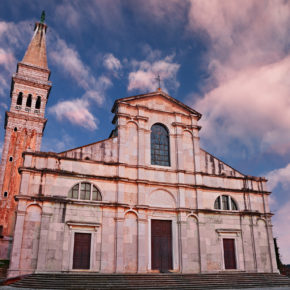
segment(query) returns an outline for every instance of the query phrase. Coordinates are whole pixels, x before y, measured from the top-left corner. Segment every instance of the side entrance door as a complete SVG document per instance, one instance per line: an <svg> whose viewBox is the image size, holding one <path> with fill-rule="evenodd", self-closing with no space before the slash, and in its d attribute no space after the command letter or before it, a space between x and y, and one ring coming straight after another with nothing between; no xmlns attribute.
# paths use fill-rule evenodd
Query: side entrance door
<svg viewBox="0 0 290 290"><path fill-rule="evenodd" d="M226 269L236 269L236 263L235 244L235 240L233 239L223 239L224 257L225 270Z"/></svg>
<svg viewBox="0 0 290 290"><path fill-rule="evenodd" d="M167 272L172 269L172 225L171 221L157 220L151 220L151 252L152 270L160 270L160 272Z"/></svg>
<svg viewBox="0 0 290 290"><path fill-rule="evenodd" d="M91 234L87 233L75 233L74 240L73 264L73 269L90 269L90 262L91 242Z"/></svg>

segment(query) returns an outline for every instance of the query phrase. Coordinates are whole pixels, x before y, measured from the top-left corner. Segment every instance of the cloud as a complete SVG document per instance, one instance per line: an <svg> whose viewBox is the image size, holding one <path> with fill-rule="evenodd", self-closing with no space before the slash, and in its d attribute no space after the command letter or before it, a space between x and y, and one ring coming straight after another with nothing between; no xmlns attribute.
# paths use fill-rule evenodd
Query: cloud
<svg viewBox="0 0 290 290"><path fill-rule="evenodd" d="M271 190L272 190L280 184L281 186L282 184L283 189L290 190L290 162L286 167L270 171L267 175L268 181L269 179L268 185L270 189Z"/></svg>
<svg viewBox="0 0 290 290"><path fill-rule="evenodd" d="M94 77L94 74L88 65L83 62L77 50L70 46L62 39L55 33L55 37L50 45L49 54L50 59L54 65L58 67L61 70L67 75L71 77L79 86L85 90L84 96L88 97L92 100L96 101L100 105L102 105L105 99L105 93L108 88L112 86L111 80L107 77L103 75L97 78Z"/></svg>
<svg viewBox="0 0 290 290"><path fill-rule="evenodd" d="M76 50L68 46L66 42L58 37L54 43L49 45L55 48L52 50L48 49L49 53L50 59L53 63L55 65L59 68L68 73L70 77L77 81L78 85L85 89L89 89L90 83L94 81L90 73L89 67L82 62L78 53Z"/></svg>
<svg viewBox="0 0 290 290"><path fill-rule="evenodd" d="M72 100L66 101L61 101L59 102L48 110L50 114L51 113L54 114L59 121L63 121L61 120L66 119L68 120L72 123L83 127L90 130L96 130L98 127L98 120L90 113L88 109L90 105L88 101L81 99L76 99Z"/></svg>
<svg viewBox="0 0 290 290"><path fill-rule="evenodd" d="M278 245L280 248L280 252L282 255L282 261L285 263L289 263L290 259L290 251L289 247L290 235L290 231L284 229L289 228L290 220L290 214L289 216L290 208L290 200L289 202L290 194L289 196L290 188L290 163L282 168L276 169L271 171L266 174L268 181L268 186L271 191L274 191L270 197L269 202L272 210L274 209L275 214L272 219L274 227L273 226L274 235L278 237Z"/></svg>
<svg viewBox="0 0 290 290"><path fill-rule="evenodd" d="M193 100L191 104L204 115L202 123L203 127L201 134L209 141L218 137L220 141L215 143L215 149L221 152L234 140L246 146L251 152L256 153L252 148L264 151L273 151L279 154L285 154L290 148L290 138L288 133L290 129L290 117L289 113L290 105L289 96L290 81L287 76L290 71L290 33L289 29L290 21L289 1L263 1L245 0L242 5L236 1L229 2L213 0L209 2L197 0L191 2L191 7L189 11L189 18L188 31L202 31L207 37L209 50L205 57L208 64L208 70L210 74L210 79L202 98L196 101Z"/></svg>
<svg viewBox="0 0 290 290"><path fill-rule="evenodd" d="M148 19L155 24L160 24L166 23L166 27L170 26L171 27L178 25L186 20L186 13L189 5L189 1L171 0L167 0L166 3L162 0L153 0L139 1L139 5L136 5L136 0L130 0L130 8L139 20L141 18L148 22Z"/></svg>
<svg viewBox="0 0 290 290"><path fill-rule="evenodd" d="M41 149L42 151L51 152L61 152L70 148L72 148L75 146L74 143L74 139L65 132L63 131L58 138L49 138L45 136L43 137L42 141L42 145Z"/></svg>
<svg viewBox="0 0 290 290"><path fill-rule="evenodd" d="M290 259L290 249L289 245L290 237L290 231L285 229L289 229L290 219L290 214L289 216L290 208L290 202L288 202L281 206L280 208L276 213L273 218L273 222L274 228L273 226L274 236L278 236L278 245L280 249L281 257L283 263L289 263Z"/></svg>
<svg viewBox="0 0 290 290"><path fill-rule="evenodd" d="M75 81L78 86L85 90L81 98L68 101L61 101L49 109L49 112L54 114L58 120L66 119L74 124L90 130L94 130L98 129L98 120L90 113L91 103L94 102L100 106L104 103L106 91L112 86L112 81L107 76L103 75L99 76L98 78L94 77L93 71L91 69L87 64L83 62L80 55L77 50L70 46L55 33L55 37L51 39L49 56L52 63L66 75Z"/></svg>
<svg viewBox="0 0 290 290"><path fill-rule="evenodd" d="M177 75L180 65L173 61L175 55L170 55L163 58L160 57L161 53L158 51L150 50L146 60L140 61L135 60L131 61L131 65L133 69L133 71L129 73L129 83L127 87L128 91L136 90L141 91L155 91L158 86L156 79L157 75L160 75L161 81L161 87L165 92L169 89L175 90L179 87L179 83L177 80Z"/></svg>
<svg viewBox="0 0 290 290"><path fill-rule="evenodd" d="M104 60L103 63L106 69L107 68L109 70L115 71L115 72L121 69L122 67L120 60L115 57L112 53L109 53L104 56Z"/></svg>
<svg viewBox="0 0 290 290"><path fill-rule="evenodd" d="M219 83L219 85L205 94L203 98L197 101L194 106L198 110L204 114L203 119L201 123L203 127L203 136L209 140L219 138L222 142L218 143L223 147L231 142L232 139L237 139L242 143L250 147L253 143L258 142L258 150L270 150L280 154L287 152L287 148L290 148L290 136L288 133L290 129L290 103L289 96L290 80L285 77L290 70L290 57L286 57L278 62L257 67L249 67L238 72L232 73L232 77Z"/></svg>
<svg viewBox="0 0 290 290"><path fill-rule="evenodd" d="M57 6L55 10L58 19L61 19L61 23L71 29L78 31L83 28L87 29L87 23L93 23L96 27L104 29L109 30L113 32L119 33L120 30L124 30L124 24L122 6L122 1L118 0L111 1L105 0L99 0L97 1L90 1L88 5L84 5L82 1L65 1L65 4ZM79 23L85 24L80 26Z"/></svg>
<svg viewBox="0 0 290 290"><path fill-rule="evenodd" d="M24 21L17 23L10 22L0 21L0 96L7 96L10 88L10 79L6 77L12 74L16 67L16 62L15 54L18 53L23 46L25 42L29 39L28 33L30 28L28 22Z"/></svg>

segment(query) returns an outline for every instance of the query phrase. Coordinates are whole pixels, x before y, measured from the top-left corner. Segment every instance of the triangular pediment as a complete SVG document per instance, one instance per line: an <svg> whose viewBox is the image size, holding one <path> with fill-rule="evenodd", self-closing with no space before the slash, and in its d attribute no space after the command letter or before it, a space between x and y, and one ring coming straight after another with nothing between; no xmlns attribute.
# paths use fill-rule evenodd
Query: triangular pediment
<svg viewBox="0 0 290 290"><path fill-rule="evenodd" d="M120 103L127 103L133 106L140 106L145 107L151 110L155 110L167 112L172 112L186 114L191 114L196 115L200 120L201 114L193 109L172 97L160 90L146 94L138 95L124 98L116 100L112 110L113 113Z"/></svg>

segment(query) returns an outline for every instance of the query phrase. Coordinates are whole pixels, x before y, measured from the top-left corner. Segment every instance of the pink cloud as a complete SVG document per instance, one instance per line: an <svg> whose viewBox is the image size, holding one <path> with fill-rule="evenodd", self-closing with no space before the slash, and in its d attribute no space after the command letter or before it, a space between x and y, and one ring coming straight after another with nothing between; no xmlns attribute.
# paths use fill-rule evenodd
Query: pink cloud
<svg viewBox="0 0 290 290"><path fill-rule="evenodd" d="M65 5L60 5L56 7L56 13L62 24L79 32L81 28L86 27L86 25L79 25L80 22L85 23L92 21L97 27L104 27L112 31L119 31L119 29L123 27L124 23L122 12L122 2L119 0L110 1L106 0L99 0L97 1L90 1L89 5L84 5L82 1L74 1L66 2Z"/></svg>
<svg viewBox="0 0 290 290"><path fill-rule="evenodd" d="M222 152L232 140L237 139L250 149L255 144L259 144L261 150L267 151L271 150L279 154L284 154L289 150L290 138L288 133L290 129L290 111L289 92L290 81L287 76L290 70L290 58L286 50L290 35L289 27L290 23L290 12L289 5L284 1L263 1L245 0L242 5L236 1L197 1L191 1L191 7L189 11L189 17L188 30L199 30L208 35L210 49L206 57L209 66L210 80L203 97L191 104L204 115L201 123L204 127L201 133L208 141L218 137L221 142L217 142L216 150Z"/></svg>
<svg viewBox="0 0 290 290"><path fill-rule="evenodd" d="M120 60L113 55L112 53L109 53L104 56L104 58L103 63L105 67L109 70L116 71L120 70L122 67Z"/></svg>
<svg viewBox="0 0 290 290"><path fill-rule="evenodd" d="M49 55L51 60L58 68L64 72L74 80L75 80L78 85L85 90L84 97L97 102L97 104L102 105L105 99L105 93L108 88L112 86L111 80L107 77L102 75L96 79L93 73L88 65L87 65L82 61L78 51L68 45L64 40L60 38L55 33L55 38L51 39L52 43L51 45L52 49Z"/></svg>
<svg viewBox="0 0 290 290"><path fill-rule="evenodd" d="M270 171L267 175L268 180L269 178L269 182L268 182L270 190L272 190L277 186L280 184L282 185L284 189L290 189L290 162L286 167L277 169Z"/></svg>
<svg viewBox="0 0 290 290"><path fill-rule="evenodd" d="M81 59L77 51L71 47L69 47L65 41L57 37L54 48L50 53L50 60L56 65L70 75L73 79L77 81L79 85L85 89L89 89L90 85L90 82L94 82L91 76L89 67L84 64Z"/></svg>
<svg viewBox="0 0 290 290"><path fill-rule="evenodd" d="M169 89L175 90L179 87L179 83L177 80L177 73L180 67L181 66L173 61L174 55L167 56L161 59L159 51L153 51L149 49L151 51L148 55L147 59L143 61L138 61L134 60L130 63L134 71L129 73L129 77L128 91L134 90L136 89L142 91L154 91L158 88L158 84L156 80L157 75L159 74L161 79L161 87L165 92Z"/></svg>
<svg viewBox="0 0 290 290"><path fill-rule="evenodd" d="M282 262L285 263L289 263L290 259L290 249L289 245L290 237L289 225L290 223L290 214L289 216L290 208L290 202L287 202L287 203L280 207L280 208L276 213L273 218L273 225L274 235L278 237L278 245L280 248L280 252L282 255Z"/></svg>
<svg viewBox="0 0 290 290"><path fill-rule="evenodd" d="M10 80L7 79L7 75L11 75L14 70L15 72L16 64L16 60L15 55L16 51L25 44L27 45L27 41L31 36L31 30L29 35L29 29L28 22L25 21L17 23L0 21L0 95L4 96L8 95L10 87Z"/></svg>
<svg viewBox="0 0 290 290"><path fill-rule="evenodd" d="M82 99L74 99L76 100L66 101L61 101L54 106L49 108L49 113L51 113L55 115L57 119L61 121L65 119L69 120L72 124L78 125L87 129L91 130L95 130L99 127L97 126L98 120L89 112L88 108L90 103Z"/></svg>
<svg viewBox="0 0 290 290"><path fill-rule="evenodd" d="M278 153L284 153L285 144L290 144L290 137L288 133L290 129L290 111L289 92L290 80L285 77L290 69L290 56L275 63L268 65L245 68L237 72L232 73L231 77L219 83L219 85L205 94L203 98L197 101L194 105L195 108L205 115L201 122L203 128L202 133L205 138L209 139L218 137L223 141L218 143L224 147L225 143L229 142L232 138L236 138L244 144L250 144L258 139L260 143L261 149L265 149L270 148Z"/></svg>

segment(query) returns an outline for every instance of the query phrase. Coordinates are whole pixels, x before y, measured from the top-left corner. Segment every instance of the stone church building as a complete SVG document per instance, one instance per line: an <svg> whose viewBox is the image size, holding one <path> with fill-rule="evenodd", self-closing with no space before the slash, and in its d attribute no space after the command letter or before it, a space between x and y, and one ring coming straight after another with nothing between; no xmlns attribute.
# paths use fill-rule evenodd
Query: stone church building
<svg viewBox="0 0 290 290"><path fill-rule="evenodd" d="M11 105L5 119L5 137L2 157L0 181L1 196L0 201L0 259L10 259L9 277L33 273L68 272L134 273L170 272L185 273L205 273L225 271L277 272L270 212L265 178L245 175L234 169L200 147L199 124L201 114L165 93L160 89L154 92L116 100L112 108L114 129L107 139L59 153L40 152L41 141L46 122L45 109L51 88L50 73L47 64L45 36L47 26L42 21L35 25L34 34L22 61L18 63L16 74L12 76Z"/></svg>

